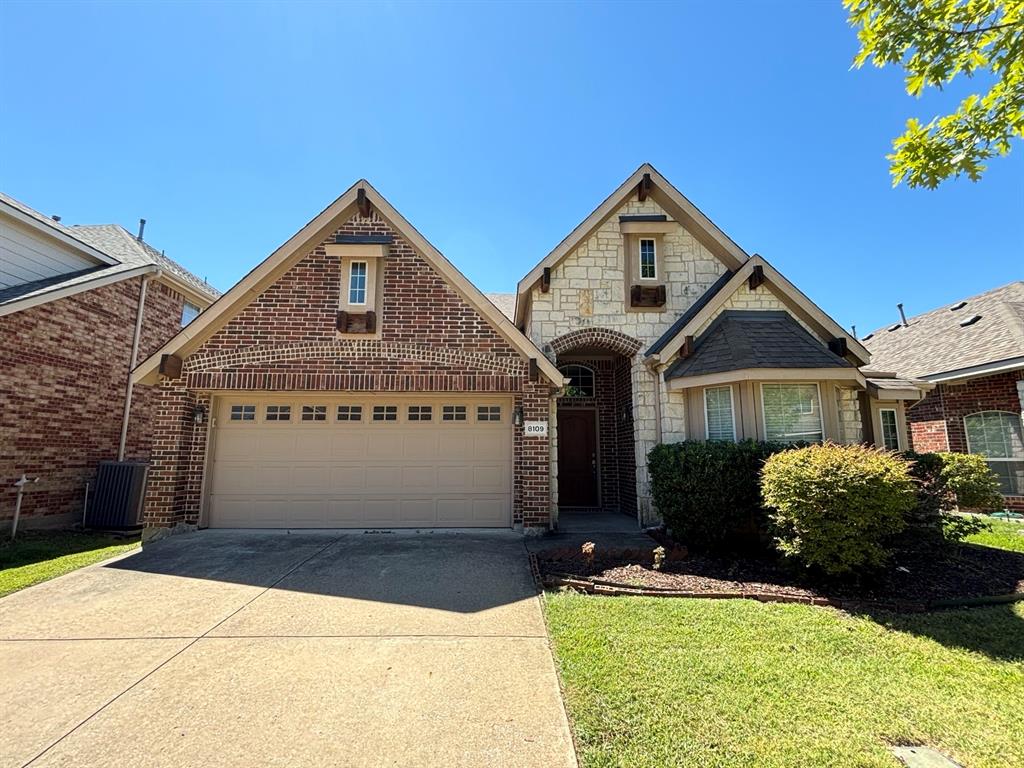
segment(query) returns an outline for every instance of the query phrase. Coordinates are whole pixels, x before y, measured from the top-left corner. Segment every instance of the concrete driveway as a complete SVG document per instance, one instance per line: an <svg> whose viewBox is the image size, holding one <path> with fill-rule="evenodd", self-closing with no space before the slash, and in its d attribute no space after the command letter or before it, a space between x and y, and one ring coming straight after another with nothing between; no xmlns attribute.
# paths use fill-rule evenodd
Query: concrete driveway
<svg viewBox="0 0 1024 768"><path fill-rule="evenodd" d="M437 766L576 766L576 762L538 599L534 592L521 537L512 533L309 533L208 531L165 539L136 554L85 569L0 599L0 766Z"/></svg>

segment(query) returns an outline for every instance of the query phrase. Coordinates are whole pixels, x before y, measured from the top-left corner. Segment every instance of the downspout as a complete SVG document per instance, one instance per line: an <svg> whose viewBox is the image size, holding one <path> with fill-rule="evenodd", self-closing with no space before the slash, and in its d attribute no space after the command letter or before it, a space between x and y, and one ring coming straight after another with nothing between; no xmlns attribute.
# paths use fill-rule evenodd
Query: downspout
<svg viewBox="0 0 1024 768"><path fill-rule="evenodd" d="M653 376L654 380L654 397L655 419L655 441L657 445L663 443L662 413L662 407L661 398L662 394L661 379L658 363L653 360L645 361L646 366Z"/></svg>
<svg viewBox="0 0 1024 768"><path fill-rule="evenodd" d="M126 384L123 414L117 460L119 462L124 460L133 392L132 371L136 367L143 323L146 296L148 284L150 280L159 278L163 271L158 269L152 274L144 276L140 288L135 326Z"/></svg>

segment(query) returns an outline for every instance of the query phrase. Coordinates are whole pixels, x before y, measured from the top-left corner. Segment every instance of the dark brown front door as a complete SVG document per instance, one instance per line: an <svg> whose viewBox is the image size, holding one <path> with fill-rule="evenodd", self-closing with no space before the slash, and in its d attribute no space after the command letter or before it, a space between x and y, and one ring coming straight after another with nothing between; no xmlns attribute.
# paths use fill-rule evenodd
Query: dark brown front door
<svg viewBox="0 0 1024 768"><path fill-rule="evenodd" d="M592 507L598 505L597 446L595 410L558 409L558 426L558 494L560 507Z"/></svg>

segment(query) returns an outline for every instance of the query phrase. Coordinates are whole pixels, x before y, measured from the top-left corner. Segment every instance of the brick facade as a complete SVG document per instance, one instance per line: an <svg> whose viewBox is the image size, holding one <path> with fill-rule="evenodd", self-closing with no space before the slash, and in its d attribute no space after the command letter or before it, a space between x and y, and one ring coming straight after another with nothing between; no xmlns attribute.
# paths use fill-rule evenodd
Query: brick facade
<svg viewBox="0 0 1024 768"><path fill-rule="evenodd" d="M61 525L81 519L86 481L93 480L98 461L117 459L128 369L142 277L114 283L0 317L0 357L3 361L2 384L5 417L0 427L0 520L12 519L16 493L11 484L23 473L41 478L25 490L21 513L25 525ZM139 354L141 360L179 330L184 297L162 284L152 281L148 284ZM139 386L134 389L126 452L128 460L148 460L151 448L151 421L155 394L152 387Z"/></svg>
<svg viewBox="0 0 1024 768"><path fill-rule="evenodd" d="M1016 370L968 380L961 383L940 383L921 401L910 408L907 413L912 448L919 452L942 451L969 452L963 418L971 414L991 410L1021 413L1024 409L1018 390L1018 382L1024 381L1024 370ZM1024 510L1024 496L1007 496L1007 505L1013 509Z"/></svg>
<svg viewBox="0 0 1024 768"><path fill-rule="evenodd" d="M528 361L392 228L374 210L369 217L354 216L288 269L187 358L180 379L161 383L153 454L154 470L145 513L147 526L199 523L210 419L197 426L194 417L197 404L209 409L210 390L413 393L446 392L507 393L526 420L547 421L550 414L551 385L546 381L530 382ZM383 264L382 302L379 308L380 339L343 337L336 332L336 313L340 305L342 285L341 257L327 254L335 235L390 235L393 239ZM550 519L549 448L547 439L523 436L521 427L514 427L513 523L528 528L547 528Z"/></svg>

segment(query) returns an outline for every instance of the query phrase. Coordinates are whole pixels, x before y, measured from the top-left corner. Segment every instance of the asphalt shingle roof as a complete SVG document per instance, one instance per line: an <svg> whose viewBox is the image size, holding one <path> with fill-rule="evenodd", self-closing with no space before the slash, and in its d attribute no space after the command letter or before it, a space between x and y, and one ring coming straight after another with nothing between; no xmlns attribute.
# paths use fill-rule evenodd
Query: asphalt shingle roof
<svg viewBox="0 0 1024 768"><path fill-rule="evenodd" d="M660 352L693 318L702 309L722 290L732 277L734 272L726 271L698 298L696 302L683 313L662 336L649 347L645 354L649 356Z"/></svg>
<svg viewBox="0 0 1024 768"><path fill-rule="evenodd" d="M728 310L721 313L695 341L695 351L688 357L677 360L665 373L665 380L753 368L853 368L851 364L833 353L824 346L786 312Z"/></svg>
<svg viewBox="0 0 1024 768"><path fill-rule="evenodd" d="M206 295L212 300L217 298L220 294L216 289L145 242L141 242L124 228L115 224L106 225L76 225L71 229L82 240L112 256L126 265L139 266L153 264L164 270L202 294Z"/></svg>
<svg viewBox="0 0 1024 768"><path fill-rule="evenodd" d="M516 293L488 293L484 295L509 319L514 322L516 297Z"/></svg>
<svg viewBox="0 0 1024 768"><path fill-rule="evenodd" d="M893 371L901 375L922 378L1024 356L1024 280L1012 283L943 307L909 318L907 326L895 325L885 326L859 340L872 355L870 366L873 370ZM975 317L980 318L966 326L961 324Z"/></svg>
<svg viewBox="0 0 1024 768"><path fill-rule="evenodd" d="M44 295L49 292L74 286L153 264L213 301L220 295L219 291L145 242L140 242L120 225L92 225L66 226L1 192L0 200L44 225L104 254L116 262L76 271L8 287L0 291L0 305Z"/></svg>

